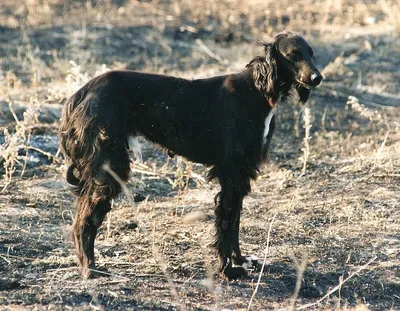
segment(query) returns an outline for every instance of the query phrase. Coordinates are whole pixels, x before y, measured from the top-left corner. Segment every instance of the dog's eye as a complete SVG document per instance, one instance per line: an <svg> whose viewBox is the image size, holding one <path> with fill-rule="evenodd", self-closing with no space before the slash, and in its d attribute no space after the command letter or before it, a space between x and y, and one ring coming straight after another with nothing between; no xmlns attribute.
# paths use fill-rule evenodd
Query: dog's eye
<svg viewBox="0 0 400 311"><path fill-rule="evenodd" d="M295 50L295 51L290 52L287 56L294 61L295 61L299 60L301 56L299 52L300 51Z"/></svg>

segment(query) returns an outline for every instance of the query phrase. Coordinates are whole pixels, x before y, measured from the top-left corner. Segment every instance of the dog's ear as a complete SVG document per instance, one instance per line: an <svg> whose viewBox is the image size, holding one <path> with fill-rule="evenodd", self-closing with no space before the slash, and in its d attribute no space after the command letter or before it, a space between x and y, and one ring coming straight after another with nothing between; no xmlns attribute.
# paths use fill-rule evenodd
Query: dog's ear
<svg viewBox="0 0 400 311"><path fill-rule="evenodd" d="M277 74L277 68L276 57L277 53L275 44L271 43L267 44L264 44L265 60L267 64L267 86L266 84L267 92L270 93L275 94L275 84L278 79Z"/></svg>
<svg viewBox="0 0 400 311"><path fill-rule="evenodd" d="M263 43L264 48L260 56L253 59L247 66L253 66L253 77L255 85L260 92L265 96L275 97L276 95L275 85L277 81L277 76L276 53L276 47L271 43Z"/></svg>

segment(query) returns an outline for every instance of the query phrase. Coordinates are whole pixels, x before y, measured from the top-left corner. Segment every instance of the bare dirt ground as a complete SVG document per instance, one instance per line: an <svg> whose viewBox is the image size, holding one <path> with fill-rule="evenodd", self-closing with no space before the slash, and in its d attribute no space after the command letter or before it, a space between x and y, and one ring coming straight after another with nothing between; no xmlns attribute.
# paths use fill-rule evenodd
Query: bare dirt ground
<svg viewBox="0 0 400 311"><path fill-rule="evenodd" d="M75 1L45 0L15 1L3 0L0 5L0 160L1 166L0 195L0 310L246 310L257 287L250 310L337 310L400 310L400 304L400 94L400 8L397 1L276 1L166 1ZM97 264L108 271L109 276L83 282L78 273L69 234L73 216L73 199L63 178L65 167L57 151L57 126L63 101L95 74L109 69L124 68L195 78L239 71L261 49L256 40L268 41L272 35L285 28L301 32L312 45L325 79L308 103L311 126L310 135L306 135L304 125L307 108L295 103L278 108L278 129L272 143L269 163L264 166L251 194L245 201L241 226L241 244L244 253L266 258L264 272L249 271L249 279L227 282L214 275L215 252L207 245L213 240L213 197L218 191L218 184L203 182L207 168L178 158L170 159L157 147L142 141L143 160L133 162L129 192L114 202L113 210L100 231L96 244ZM305 140L309 142L308 155Z"/></svg>

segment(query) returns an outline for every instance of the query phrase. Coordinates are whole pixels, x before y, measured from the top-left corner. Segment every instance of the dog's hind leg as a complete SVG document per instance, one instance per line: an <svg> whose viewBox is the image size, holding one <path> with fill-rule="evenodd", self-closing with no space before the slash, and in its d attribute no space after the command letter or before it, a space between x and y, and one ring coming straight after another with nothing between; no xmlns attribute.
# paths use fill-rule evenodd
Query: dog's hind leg
<svg viewBox="0 0 400 311"><path fill-rule="evenodd" d="M236 212L235 222L233 236L233 243L232 247L233 253L233 260L236 265L240 265L244 264L246 260L244 256L242 256L239 243L239 239L240 221L240 212Z"/></svg>
<svg viewBox="0 0 400 311"><path fill-rule="evenodd" d="M97 151L96 164L92 166L91 170L86 170L85 178L80 196L77 200L77 209L72 232L75 249L83 277L87 278L95 275L94 271L95 267L94 250L94 244L98 229L101 225L106 215L111 210L111 200L117 196L121 190L121 185L108 173L104 169L104 164L108 164L111 170L124 182L128 179L130 169L129 164L130 163L127 151L123 140L107 144L100 145Z"/></svg>
<svg viewBox="0 0 400 311"><path fill-rule="evenodd" d="M237 229L239 225L241 211L244 197L250 190L250 178L246 177L238 171L236 167L229 165L229 167L222 168L214 168L214 173L216 173L221 185L221 190L216 197L216 239L215 246L217 249L219 257L219 272L230 280L247 275L245 269L241 267L232 267L232 251L241 253L236 243L238 236Z"/></svg>
<svg viewBox="0 0 400 311"><path fill-rule="evenodd" d="M94 251L94 244L97 231L104 219L107 213L111 208L110 200L109 199L98 201L97 203L91 202L85 202L78 197L77 208L77 213L74 220L72 235L76 254L81 271L81 273L84 278L88 278L94 275L95 266Z"/></svg>

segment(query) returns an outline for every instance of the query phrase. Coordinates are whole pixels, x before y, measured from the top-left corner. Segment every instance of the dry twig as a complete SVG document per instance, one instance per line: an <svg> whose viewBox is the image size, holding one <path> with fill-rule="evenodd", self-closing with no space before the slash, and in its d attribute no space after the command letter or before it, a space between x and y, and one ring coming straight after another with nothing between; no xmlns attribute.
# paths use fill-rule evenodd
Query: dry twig
<svg viewBox="0 0 400 311"><path fill-rule="evenodd" d="M255 297L258 290L261 279L264 269L269 250L270 239L270 235L272 228L272 226L276 217L277 214L275 213L270 223L268 231L267 239L267 243L263 262L259 275L255 290L254 291L249 302L247 310L248 311L252 308L251 307L253 300Z"/></svg>

